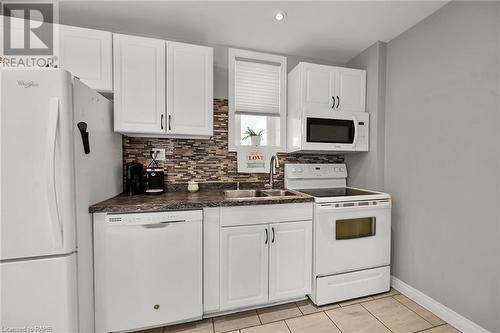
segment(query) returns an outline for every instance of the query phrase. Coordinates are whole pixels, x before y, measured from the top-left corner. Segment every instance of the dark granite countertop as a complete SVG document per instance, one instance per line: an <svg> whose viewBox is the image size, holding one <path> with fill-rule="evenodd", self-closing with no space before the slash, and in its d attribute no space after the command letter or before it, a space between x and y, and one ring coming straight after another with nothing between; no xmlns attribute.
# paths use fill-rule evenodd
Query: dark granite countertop
<svg viewBox="0 0 500 333"><path fill-rule="evenodd" d="M89 209L90 213L111 212L115 213L134 212L147 212L186 209L226 206L241 206L250 205L273 204L299 203L310 202L314 201L313 197L305 195L299 195L291 197L279 197L259 198L248 200L231 200L225 199L223 190L201 190L194 193L186 192L168 192L158 195L140 195L130 196L120 195L93 205Z"/></svg>

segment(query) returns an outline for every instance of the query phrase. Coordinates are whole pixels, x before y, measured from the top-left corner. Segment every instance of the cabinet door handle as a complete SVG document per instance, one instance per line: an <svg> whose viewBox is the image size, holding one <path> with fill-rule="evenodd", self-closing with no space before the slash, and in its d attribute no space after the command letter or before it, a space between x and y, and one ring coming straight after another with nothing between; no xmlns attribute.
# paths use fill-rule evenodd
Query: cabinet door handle
<svg viewBox="0 0 500 333"><path fill-rule="evenodd" d="M332 96L332 101L333 101L332 105L332 109L335 109L335 105L336 101L335 100L335 96Z"/></svg>
<svg viewBox="0 0 500 333"><path fill-rule="evenodd" d="M164 128L164 116L162 113L161 118L161 130L165 129Z"/></svg>
<svg viewBox="0 0 500 333"><path fill-rule="evenodd" d="M171 130L171 115L169 115L168 118L168 130Z"/></svg>
<svg viewBox="0 0 500 333"><path fill-rule="evenodd" d="M271 242L274 243L275 239L275 231L273 226L272 229L272 238Z"/></svg>
<svg viewBox="0 0 500 333"><path fill-rule="evenodd" d="M336 108L338 109L339 108L340 100L339 96L337 96L337 104Z"/></svg>
<svg viewBox="0 0 500 333"><path fill-rule="evenodd" d="M265 244L269 243L268 242L268 230L266 227L265 232Z"/></svg>

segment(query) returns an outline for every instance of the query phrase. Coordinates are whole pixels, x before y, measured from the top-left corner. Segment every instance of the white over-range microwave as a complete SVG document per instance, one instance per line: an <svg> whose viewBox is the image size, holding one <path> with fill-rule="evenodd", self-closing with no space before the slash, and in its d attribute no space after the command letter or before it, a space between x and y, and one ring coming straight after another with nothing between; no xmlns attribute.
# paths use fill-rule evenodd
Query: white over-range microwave
<svg viewBox="0 0 500 333"><path fill-rule="evenodd" d="M330 111L328 115L322 112L317 114L310 112L295 118L293 114L288 116L288 125L287 142L288 152L315 153L319 152L328 154L369 151L369 113L365 112L350 112Z"/></svg>

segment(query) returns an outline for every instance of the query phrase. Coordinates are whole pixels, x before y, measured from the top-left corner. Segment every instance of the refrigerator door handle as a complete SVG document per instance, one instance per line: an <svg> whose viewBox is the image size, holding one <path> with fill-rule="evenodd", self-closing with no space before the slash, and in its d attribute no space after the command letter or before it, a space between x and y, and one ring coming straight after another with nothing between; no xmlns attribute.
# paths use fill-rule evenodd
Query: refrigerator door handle
<svg viewBox="0 0 500 333"><path fill-rule="evenodd" d="M59 119L59 99L55 97L51 97L49 103L49 107L47 131L46 155L47 161L46 169L47 175L46 179L47 191L48 205L50 217L51 228L53 236L55 248L62 248L62 231L58 205L57 191L56 187L55 170L56 146L57 134Z"/></svg>
<svg viewBox="0 0 500 333"><path fill-rule="evenodd" d="M85 154L89 154L90 152L89 137L89 133L87 130L87 123L85 122L78 122L77 126L79 130L81 135Z"/></svg>

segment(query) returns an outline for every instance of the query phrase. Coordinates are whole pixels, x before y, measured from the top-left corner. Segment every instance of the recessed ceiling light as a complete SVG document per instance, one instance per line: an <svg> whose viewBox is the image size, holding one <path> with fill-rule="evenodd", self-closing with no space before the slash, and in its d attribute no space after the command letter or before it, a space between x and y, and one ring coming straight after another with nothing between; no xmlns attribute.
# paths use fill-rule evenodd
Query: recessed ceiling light
<svg viewBox="0 0 500 333"><path fill-rule="evenodd" d="M286 13L282 11L280 11L275 14L275 18L277 21L281 21L285 19L286 15Z"/></svg>

